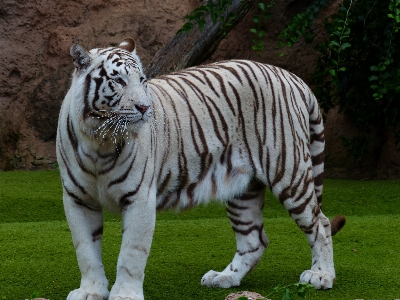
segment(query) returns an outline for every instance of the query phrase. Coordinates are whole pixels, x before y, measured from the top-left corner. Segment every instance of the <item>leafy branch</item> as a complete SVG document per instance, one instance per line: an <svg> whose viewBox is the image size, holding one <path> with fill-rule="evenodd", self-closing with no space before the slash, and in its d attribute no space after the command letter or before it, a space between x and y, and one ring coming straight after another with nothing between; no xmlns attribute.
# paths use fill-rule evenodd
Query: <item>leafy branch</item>
<svg viewBox="0 0 400 300"><path fill-rule="evenodd" d="M278 44L279 48L285 47L290 47L297 42L300 37L303 37L307 43L312 42L315 36L314 32L312 28L312 24L313 20L317 17L319 12L327 3L331 2L331 0L314 0L312 4L304 11L294 16L293 20L289 23L287 27L282 30L278 37Z"/></svg>
<svg viewBox="0 0 400 300"><path fill-rule="evenodd" d="M263 2L258 2L257 6L258 8L258 14L254 15L252 19L256 26L255 28L251 28L249 31L257 36L253 39L253 44L252 49L256 51L263 51L265 47L265 43L262 39L265 35L265 31L263 27L262 26L262 21L263 19L267 20L267 19L271 18L271 13L270 9L275 5L275 1L271 0L267 5Z"/></svg>
<svg viewBox="0 0 400 300"><path fill-rule="evenodd" d="M395 135L395 144L400 143L400 83L398 79L400 75L400 64L397 58L400 54L400 50L396 43L400 36L399 32L400 24L400 0L380 1L362 1L344 0L338 12L332 16L325 24L325 28L329 35L329 40L318 45L317 49L320 53L313 76L313 80L317 87L315 92L325 112L336 106L349 117L355 127L359 129L360 134L352 137L342 137L343 145L348 149L350 156L359 161L371 152L377 158L386 140L388 130L392 130Z"/></svg>
<svg viewBox="0 0 400 300"><path fill-rule="evenodd" d="M371 88L374 92L373 97L377 100L382 99L388 92L392 87L396 92L400 92L400 85L395 84L394 86L390 86L390 84L384 84L388 82L389 74L384 72L387 68L387 67L393 63L396 50L394 43L394 38L395 34L399 32L400 20L400 1L390 0L389 7L390 13L386 16L392 20L391 29L385 33L386 37L384 44L387 47L385 53L381 57L379 63L376 65L372 65L369 69L373 72L378 72L378 75L374 74L369 77L369 79L372 83Z"/></svg>
<svg viewBox="0 0 400 300"><path fill-rule="evenodd" d="M348 39L350 35L350 29L348 25L351 6L352 4L352 0L350 0L350 4L346 12L345 20L340 19L336 19L335 22L337 22L337 30L330 34L331 39L329 43L330 48L332 52L337 53L337 60L332 59L332 63L337 67L334 69L330 69L329 72L334 78L333 82L336 83L337 81L337 73L340 71L346 71L346 67L340 64L346 60L340 58L341 51L351 46L350 42L343 42Z"/></svg>
<svg viewBox="0 0 400 300"><path fill-rule="evenodd" d="M202 31L206 23L207 16L209 15L214 25L218 20L222 22L221 28L224 32L224 35L226 35L228 29L232 26L234 21L237 17L234 13L227 14L226 12L229 6L232 5L232 0L218 0L214 1L209 1L205 4L198 7L189 14L183 18L188 21L177 31L177 34L181 32L186 32L187 35L193 28L196 23L201 31Z"/></svg>

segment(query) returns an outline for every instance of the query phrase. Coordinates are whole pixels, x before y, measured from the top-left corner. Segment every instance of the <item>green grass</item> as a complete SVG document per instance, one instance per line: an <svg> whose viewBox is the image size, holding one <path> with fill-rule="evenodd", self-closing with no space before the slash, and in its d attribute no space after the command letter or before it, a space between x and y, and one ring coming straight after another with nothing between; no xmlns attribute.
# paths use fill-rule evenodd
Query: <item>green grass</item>
<svg viewBox="0 0 400 300"><path fill-rule="evenodd" d="M297 282L302 271L310 267L311 257L306 239L272 194L266 194L265 228L271 242L259 266L250 274L243 279L241 287L229 289L211 289L200 286L201 276L210 269L221 270L229 263L235 249L234 235L222 205L216 203L177 214L172 212L159 213L151 253L147 264L144 288L146 299L191 299L222 300L230 293L243 290L255 291L265 295L279 284L284 285ZM34 172L0 172L0 299L27 299L34 293L52 300L65 299L69 291L79 286L80 276L70 235L63 211L61 185L57 170ZM338 278L333 289L326 291L310 291L306 299L400 299L400 180L370 181L325 180L324 193L324 213L331 217L337 214L344 214L347 218L347 225L334 239L335 263ZM115 268L121 240L120 217L106 214L103 255L106 272L111 284L115 278Z"/></svg>

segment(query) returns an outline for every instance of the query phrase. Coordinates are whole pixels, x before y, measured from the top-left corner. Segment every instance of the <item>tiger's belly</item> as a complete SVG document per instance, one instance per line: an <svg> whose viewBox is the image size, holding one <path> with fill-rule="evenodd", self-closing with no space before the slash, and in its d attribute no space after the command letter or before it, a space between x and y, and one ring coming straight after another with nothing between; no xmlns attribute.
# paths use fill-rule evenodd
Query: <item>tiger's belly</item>
<svg viewBox="0 0 400 300"><path fill-rule="evenodd" d="M217 200L224 201L229 200L243 193L247 188L251 180L254 176L254 170L250 168L250 166L245 164L239 165L231 169L226 165L220 164L216 164L196 181L188 182L184 187L178 185L174 188L160 190L160 186L157 195L157 210L170 209L168 208L183 209L201 204L205 204L212 200Z"/></svg>

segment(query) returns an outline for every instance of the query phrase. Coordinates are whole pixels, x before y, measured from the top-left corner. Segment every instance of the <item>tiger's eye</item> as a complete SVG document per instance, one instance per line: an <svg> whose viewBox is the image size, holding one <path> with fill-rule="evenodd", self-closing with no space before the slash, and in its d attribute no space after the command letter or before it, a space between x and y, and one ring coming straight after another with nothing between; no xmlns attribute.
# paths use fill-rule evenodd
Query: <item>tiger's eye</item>
<svg viewBox="0 0 400 300"><path fill-rule="evenodd" d="M124 87L126 86L126 82L121 78L120 77L116 79L115 82L119 84Z"/></svg>

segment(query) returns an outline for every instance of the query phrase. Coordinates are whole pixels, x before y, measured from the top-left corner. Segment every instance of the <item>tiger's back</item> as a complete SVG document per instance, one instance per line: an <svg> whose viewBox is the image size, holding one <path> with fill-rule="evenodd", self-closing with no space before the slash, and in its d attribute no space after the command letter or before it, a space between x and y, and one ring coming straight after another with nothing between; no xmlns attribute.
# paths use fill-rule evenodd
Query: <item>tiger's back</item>
<svg viewBox="0 0 400 300"><path fill-rule="evenodd" d="M262 209L266 187L271 189L306 236L312 250L312 267L301 274L300 281L312 283L316 288L331 288L335 277L331 236L345 223L343 218L331 223L321 211L324 152L324 137L322 120L317 102L309 88L296 76L279 68L245 60L229 61L196 67L147 81L136 53L134 41L126 38L119 48L94 49L89 52L75 44L70 50L77 68L73 75L72 86L65 99L60 114L57 141L57 152L64 192L64 205L82 275L81 287L69 293L68 300L79 300L98 296L104 299L143 299L143 276L154 230L156 209L185 208L215 199L225 202L227 213L236 236L237 248L231 262L221 273L211 270L202 277L201 284L211 287L226 287L238 286L242 278L256 266L269 242L264 230ZM103 229L102 208L122 214L123 237L117 268L117 279L110 293L101 260L101 240Z"/></svg>

